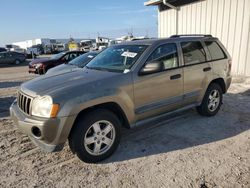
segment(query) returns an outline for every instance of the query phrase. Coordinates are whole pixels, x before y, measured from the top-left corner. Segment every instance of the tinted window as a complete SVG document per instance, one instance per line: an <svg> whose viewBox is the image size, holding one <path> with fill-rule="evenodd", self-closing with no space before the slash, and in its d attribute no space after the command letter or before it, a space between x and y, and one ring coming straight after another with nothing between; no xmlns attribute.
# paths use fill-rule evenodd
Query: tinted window
<svg viewBox="0 0 250 188"><path fill-rule="evenodd" d="M56 54L50 57L50 59L57 60L63 57L66 53L65 52L61 52L61 53Z"/></svg>
<svg viewBox="0 0 250 188"><path fill-rule="evenodd" d="M164 70L173 68L178 67L178 56L176 44L165 44L160 46L150 55L149 59L148 57L148 62L151 61L155 60L158 61L162 61L164 65Z"/></svg>
<svg viewBox="0 0 250 188"><path fill-rule="evenodd" d="M226 57L224 53L217 43L214 41L209 41L205 42L205 43L208 49L211 56L212 60L224 59Z"/></svg>
<svg viewBox="0 0 250 188"><path fill-rule="evenodd" d="M83 67L94 58L97 54L96 52L88 52L90 53L86 53L80 56L69 62L70 65L74 65L79 67Z"/></svg>
<svg viewBox="0 0 250 188"><path fill-rule="evenodd" d="M201 43L197 41L198 42L183 42L181 43L183 54L184 61L185 65L189 65L194 64L201 63L206 61L206 55Z"/></svg>
<svg viewBox="0 0 250 188"><path fill-rule="evenodd" d="M70 61L76 58L77 57L77 53L72 53L68 55L68 59L66 60Z"/></svg>

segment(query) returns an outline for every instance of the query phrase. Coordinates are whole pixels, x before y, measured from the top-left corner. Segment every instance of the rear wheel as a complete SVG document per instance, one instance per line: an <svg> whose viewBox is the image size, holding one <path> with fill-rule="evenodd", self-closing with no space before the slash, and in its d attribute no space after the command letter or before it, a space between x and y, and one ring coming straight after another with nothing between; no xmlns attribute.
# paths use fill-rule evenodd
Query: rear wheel
<svg viewBox="0 0 250 188"><path fill-rule="evenodd" d="M213 83L211 84L210 84L206 92L202 102L200 106L197 107L197 109L198 113L204 116L213 116L217 114L219 110L222 103L222 97L223 99L222 90L220 86L221 85L215 84L217 83Z"/></svg>
<svg viewBox="0 0 250 188"><path fill-rule="evenodd" d="M119 144L120 138L120 132L121 124L119 120L116 115L109 111L108 110L100 109L87 114L83 117L79 119L74 126L69 138L69 144L72 151L76 153L79 158L84 162L93 163L104 160L110 156L117 148Z"/></svg>

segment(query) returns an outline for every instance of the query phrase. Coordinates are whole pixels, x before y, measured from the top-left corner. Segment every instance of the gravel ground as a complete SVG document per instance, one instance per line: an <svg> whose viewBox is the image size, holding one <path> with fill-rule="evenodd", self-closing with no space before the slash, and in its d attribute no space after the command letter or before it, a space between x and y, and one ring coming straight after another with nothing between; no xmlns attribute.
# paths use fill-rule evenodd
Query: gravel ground
<svg viewBox="0 0 250 188"><path fill-rule="evenodd" d="M151 187L200 187L204 184L208 187L250 187L250 84L238 83L232 84L228 93L224 97L224 103L221 110L217 116L209 118L199 116L195 110L190 110L157 124L128 131L124 130L120 146L112 157L99 164L87 164L82 162L71 153L67 145L61 153L46 153L41 151L30 142L28 138L17 130L10 119L8 109L15 96L16 90L22 82L33 77L27 73L27 66L24 64L16 67L0 67L0 187Z"/></svg>

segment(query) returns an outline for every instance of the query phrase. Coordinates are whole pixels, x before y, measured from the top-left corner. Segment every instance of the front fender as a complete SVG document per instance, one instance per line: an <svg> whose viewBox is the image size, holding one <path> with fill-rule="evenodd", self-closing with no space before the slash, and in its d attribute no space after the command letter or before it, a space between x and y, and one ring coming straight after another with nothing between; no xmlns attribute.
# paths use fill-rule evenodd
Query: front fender
<svg viewBox="0 0 250 188"><path fill-rule="evenodd" d="M119 89L115 90L110 89L101 92L97 92L89 93L83 95L72 99L67 101L63 106L60 111L59 116L75 116L79 114L82 111L88 108L107 103L111 102L115 103L120 106L120 107L123 111L129 123L131 124L133 123L135 118L134 110L134 105L132 95L126 92Z"/></svg>

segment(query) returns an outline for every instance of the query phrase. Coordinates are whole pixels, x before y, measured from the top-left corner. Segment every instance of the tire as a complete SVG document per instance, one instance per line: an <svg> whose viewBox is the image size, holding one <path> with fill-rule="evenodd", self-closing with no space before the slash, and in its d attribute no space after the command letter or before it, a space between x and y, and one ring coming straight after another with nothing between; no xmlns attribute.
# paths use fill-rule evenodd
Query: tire
<svg viewBox="0 0 250 188"><path fill-rule="evenodd" d="M222 89L219 85L215 83L211 83L208 88L202 101L201 105L196 108L199 114L203 116L208 116L208 117L216 115L220 109L222 102L223 98Z"/></svg>
<svg viewBox="0 0 250 188"><path fill-rule="evenodd" d="M44 70L39 68L38 67L37 73L40 75L44 74Z"/></svg>
<svg viewBox="0 0 250 188"><path fill-rule="evenodd" d="M72 129L69 138L69 144L71 151L77 155L79 159L85 162L90 163L95 163L103 160L107 158L113 154L119 145L121 134L120 135L121 124L119 120L115 114L108 110L103 109L99 109L88 113L82 117L79 118Z"/></svg>

